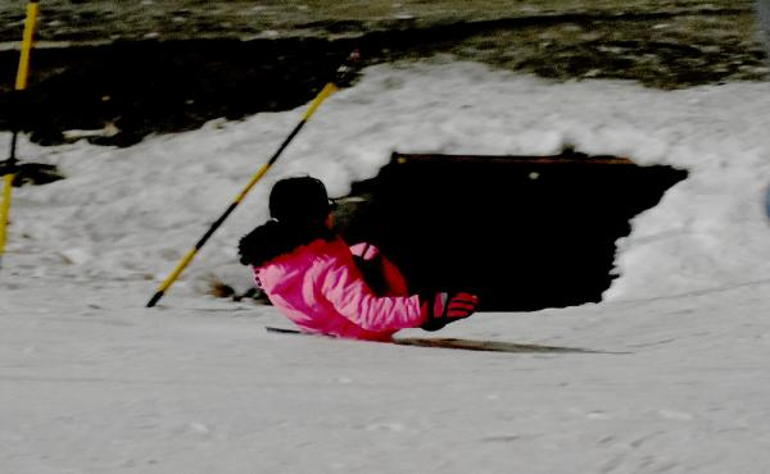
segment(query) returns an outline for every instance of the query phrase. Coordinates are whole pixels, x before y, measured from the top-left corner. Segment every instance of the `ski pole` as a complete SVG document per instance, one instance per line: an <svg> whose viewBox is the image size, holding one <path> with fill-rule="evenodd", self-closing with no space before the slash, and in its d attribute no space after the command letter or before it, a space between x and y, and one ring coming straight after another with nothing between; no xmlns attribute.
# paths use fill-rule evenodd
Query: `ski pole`
<svg viewBox="0 0 770 474"><path fill-rule="evenodd" d="M14 124L12 134L9 157L3 165L3 185L2 202L0 206L0 268L2 268L2 258L4 254L6 240L8 219L10 211L11 199L11 190L13 185L17 163L16 150L19 127ZM27 6L25 24L24 28L19 62L15 84L15 89L14 93L18 95L22 90L26 89L29 72L29 62L38 10L38 0L30 0Z"/></svg>
<svg viewBox="0 0 770 474"><path fill-rule="evenodd" d="M356 49L337 71L336 79L328 82L311 103L300 121L282 143L267 163L263 164L222 215L216 220L188 253L184 255L177 265L169 275L162 283L145 307L152 307L163 297L165 293L189 264L197 253L240 203L257 182L261 179L268 170L278 159L289 144L297 135L325 99L338 89L337 83L345 79L350 73L354 64L360 58Z"/></svg>

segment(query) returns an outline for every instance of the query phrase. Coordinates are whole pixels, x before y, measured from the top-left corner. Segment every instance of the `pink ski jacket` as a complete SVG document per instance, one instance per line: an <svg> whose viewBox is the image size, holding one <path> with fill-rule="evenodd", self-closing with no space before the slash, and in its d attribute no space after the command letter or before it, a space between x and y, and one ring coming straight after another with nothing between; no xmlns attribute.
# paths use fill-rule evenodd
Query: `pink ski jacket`
<svg viewBox="0 0 770 474"><path fill-rule="evenodd" d="M329 335L337 337L381 341L390 341L393 333L401 329L419 327L425 320L425 316L421 310L419 296L406 296L406 285L399 271L389 262L382 257L384 276L388 284L387 296L377 297L364 281L361 273L353 260L353 251L359 254L364 248L364 243L350 248L340 238L329 241L318 239L291 252L274 258L259 267L252 267L256 283L264 290L272 304L298 326L303 332ZM379 251L370 245L364 258L371 258Z"/></svg>

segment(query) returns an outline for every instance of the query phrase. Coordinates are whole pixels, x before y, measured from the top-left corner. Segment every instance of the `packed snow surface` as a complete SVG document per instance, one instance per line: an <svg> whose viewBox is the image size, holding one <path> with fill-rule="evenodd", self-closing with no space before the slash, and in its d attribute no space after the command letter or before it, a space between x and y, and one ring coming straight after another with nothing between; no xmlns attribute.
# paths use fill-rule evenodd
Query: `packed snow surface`
<svg viewBox="0 0 770 474"><path fill-rule="evenodd" d="M272 169L202 251L156 309L143 308L157 286L281 143L305 110L260 114L239 122L216 121L193 133L152 137L128 149L101 148L83 143L45 149L22 141L19 150L23 160L57 164L68 178L48 185L14 190L7 250L0 273L0 473L240 472L763 472L770 463L770 375L770 226L764 208L770 173L770 83L736 83L674 91L650 90L628 82L590 81L558 84L466 63L422 63L367 68L360 83L330 97ZM618 242L617 277L601 304L528 313L482 313L433 335L559 346L576 352L491 354L266 334L264 325L289 325L270 307L207 296L210 281L223 281L241 290L249 286L248 270L236 263L237 238L266 218L266 195L277 178L303 173L321 177L335 197L347 194L353 181L374 177L393 151L480 154L552 154L569 145L584 153L624 155L641 165L665 164L688 170L689 177L669 190L658 205L633 219L631 235ZM412 329L402 335L426 336Z"/></svg>

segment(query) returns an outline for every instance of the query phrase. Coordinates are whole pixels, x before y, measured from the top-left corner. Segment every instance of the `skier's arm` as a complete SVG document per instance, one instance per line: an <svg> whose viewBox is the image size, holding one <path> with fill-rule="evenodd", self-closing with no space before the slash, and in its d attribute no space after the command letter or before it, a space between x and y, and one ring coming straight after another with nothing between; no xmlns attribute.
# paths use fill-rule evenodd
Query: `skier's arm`
<svg viewBox="0 0 770 474"><path fill-rule="evenodd" d="M378 294L390 296L405 296L409 294L406 281L400 270L382 254L378 248L372 244L368 243L359 243L350 247L352 254L361 258L366 262L376 262L380 274L384 285L383 292Z"/></svg>
<svg viewBox="0 0 770 474"><path fill-rule="evenodd" d="M378 332L408 328L418 327L426 320L426 312L421 307L421 302L418 296L399 296L377 297L366 284L358 270L352 262L337 262L329 265L320 276L321 292L337 311L358 326L369 331Z"/></svg>

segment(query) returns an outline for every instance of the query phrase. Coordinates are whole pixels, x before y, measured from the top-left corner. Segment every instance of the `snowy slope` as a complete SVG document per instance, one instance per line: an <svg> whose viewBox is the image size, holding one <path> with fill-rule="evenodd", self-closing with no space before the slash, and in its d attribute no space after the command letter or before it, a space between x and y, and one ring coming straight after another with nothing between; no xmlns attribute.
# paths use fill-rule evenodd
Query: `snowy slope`
<svg viewBox="0 0 770 474"><path fill-rule="evenodd" d="M159 283L273 151L299 118L302 110L256 116L238 123L215 122L196 132L151 138L129 149L98 148L83 143L52 149L20 144L24 159L57 164L69 178L51 185L15 190L8 249L0 279L0 473L118 472L763 472L770 461L767 359L770 354L770 226L764 212L764 192L770 180L770 83L740 83L670 92L645 89L630 83L604 81L555 84L467 63L426 64L368 68L360 83L329 98L282 159L212 240L155 311L142 308ZM440 332L442 336L492 339L593 350L597 353L521 354L478 354L265 334L263 326L285 324L272 308L217 300L205 295L210 277L246 288L249 274L236 263L235 244L241 235L265 218L267 189L279 177L306 172L324 179L333 195L344 195L353 181L374 176L392 151L491 154L556 153L567 143L586 153L626 155L640 164L668 164L687 169L691 177L671 188L658 206L634 219L632 234L619 244L618 277L602 304L527 314L482 314Z"/></svg>

